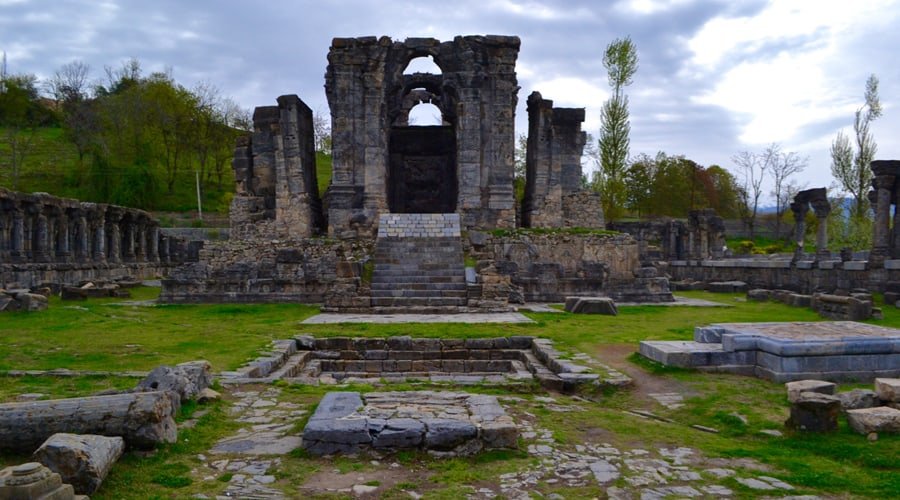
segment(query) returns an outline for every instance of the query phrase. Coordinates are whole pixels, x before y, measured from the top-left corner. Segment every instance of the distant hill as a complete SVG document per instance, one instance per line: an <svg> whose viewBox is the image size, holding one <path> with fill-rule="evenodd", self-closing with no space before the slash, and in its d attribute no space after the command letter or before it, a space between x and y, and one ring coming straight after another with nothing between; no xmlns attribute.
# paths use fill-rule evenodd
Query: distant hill
<svg viewBox="0 0 900 500"><path fill-rule="evenodd" d="M99 174L90 171L92 159L88 154L80 164L75 146L67 140L61 127L46 127L37 129L19 176L18 191L27 192L46 192L56 196L79 199L83 201L106 202L111 200L98 199L88 184ZM173 193L166 193L164 188L151 207L138 207L167 212L188 212L197 210L195 174L193 169L184 169L180 174ZM203 212L226 214L234 191L234 181L229 158L221 173L221 183L215 174L203 182ZM6 138L6 130L0 127L0 186L14 190L11 167L10 148ZM317 171L319 190L322 196L330 183L332 166L330 155L317 153ZM101 175L120 176L124 173L111 167Z"/></svg>

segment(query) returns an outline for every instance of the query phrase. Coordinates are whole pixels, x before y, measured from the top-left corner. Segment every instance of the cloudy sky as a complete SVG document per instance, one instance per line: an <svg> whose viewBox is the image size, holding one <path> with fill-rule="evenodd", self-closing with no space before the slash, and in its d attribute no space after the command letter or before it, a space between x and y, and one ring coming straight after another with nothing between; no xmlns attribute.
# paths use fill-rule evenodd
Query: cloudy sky
<svg viewBox="0 0 900 500"><path fill-rule="evenodd" d="M525 97L535 89L559 106L587 108L585 130L597 136L600 106L609 93L602 61L603 48L616 37L631 36L639 51L640 66L632 86L626 88L631 101L632 154L663 152L684 155L704 165L718 164L733 169L730 158L739 151L760 151L772 141L809 158L809 167L800 180L810 187L831 185L829 145L839 129L850 130L854 111L863 103L864 82L870 73L879 76L884 116L873 125L881 159L900 159L900 4L900 0L543 0L366 1L354 0L190 1L0 0L0 50L7 53L9 72L29 72L45 78L61 65L78 58L92 66L95 79L103 76L103 66L117 66L130 57L138 58L147 72L170 68L177 81L189 86L201 81L211 82L245 107L273 104L278 95L295 92L317 112L328 112L323 87L327 51L333 36L387 35L395 39L423 36L447 40L458 34L518 34L522 42L517 68L520 87L516 133L526 132Z"/></svg>

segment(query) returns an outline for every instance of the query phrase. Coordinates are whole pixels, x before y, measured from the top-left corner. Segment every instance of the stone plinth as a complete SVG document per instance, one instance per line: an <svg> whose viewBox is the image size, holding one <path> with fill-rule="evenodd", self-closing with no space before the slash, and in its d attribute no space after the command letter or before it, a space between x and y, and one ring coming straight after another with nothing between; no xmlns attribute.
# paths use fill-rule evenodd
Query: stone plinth
<svg viewBox="0 0 900 500"><path fill-rule="evenodd" d="M802 392L799 396L791 405L790 416L785 425L796 430L814 432L828 432L837 430L837 419L841 409L840 400L834 396L813 392Z"/></svg>
<svg viewBox="0 0 900 500"><path fill-rule="evenodd" d="M809 379L819 379L831 381L848 380L871 380L877 377L895 377L900 375L900 330L855 322L791 322L785 323L748 323L718 324L696 328L694 342L674 341L645 341L640 344L640 354L667 365L746 374L781 382Z"/></svg>
<svg viewBox="0 0 900 500"><path fill-rule="evenodd" d="M379 392L362 394L353 392L334 392L326 394L305 427L303 435L303 447L312 454L329 455L337 453L354 453L366 448L385 450L420 448L440 456L470 455L485 449L516 447L518 432L514 423L493 396L451 392L415 391L411 392Z"/></svg>

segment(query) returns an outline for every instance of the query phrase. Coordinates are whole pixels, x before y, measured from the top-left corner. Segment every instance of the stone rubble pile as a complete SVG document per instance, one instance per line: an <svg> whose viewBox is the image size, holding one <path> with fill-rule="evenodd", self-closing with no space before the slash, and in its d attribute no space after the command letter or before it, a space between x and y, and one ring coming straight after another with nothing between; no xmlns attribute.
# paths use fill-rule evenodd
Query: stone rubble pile
<svg viewBox="0 0 900 500"><path fill-rule="evenodd" d="M805 380L786 383L788 399L791 404L791 415L785 425L796 430L821 432L837 430L838 425L838 417L841 412L845 414L848 423L853 430L877 440L877 433L900 433L900 379L892 378L876 378L874 382L875 391L856 389L851 391L835 394L837 386L831 382L816 380Z"/></svg>

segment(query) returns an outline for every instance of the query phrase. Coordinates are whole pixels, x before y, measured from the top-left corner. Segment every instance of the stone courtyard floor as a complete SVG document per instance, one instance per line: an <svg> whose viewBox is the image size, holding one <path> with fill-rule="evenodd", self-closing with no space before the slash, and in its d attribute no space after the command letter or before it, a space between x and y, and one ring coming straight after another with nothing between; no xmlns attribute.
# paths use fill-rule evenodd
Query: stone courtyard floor
<svg viewBox="0 0 900 500"><path fill-rule="evenodd" d="M794 495L795 487L773 476L776 472L771 467L746 458L709 458L695 448L681 446L613 445L601 431L595 439L563 444L552 430L542 427L536 414L551 412L554 418L576 420L596 403L578 396L551 395L535 396L500 395L499 401L518 426L520 434L520 450L528 459L516 461L521 467L499 474L497 481L481 481L461 485L467 499L531 499L538 488L552 491L546 498L580 498L606 495L614 499L710 498L738 497L735 486L741 484L740 497L747 496L748 491L765 498L825 498ZM285 465L297 452L292 452L300 443L300 428L295 424L312 410L312 405L295 403L288 390L272 386L257 385L231 388L225 394L231 405L227 414L242 426L236 433L219 441L206 453L198 455L198 465L191 473L197 482L223 481L228 485L218 498L287 498L328 496L360 498L379 498L390 492L393 498L421 498L437 486L426 480L432 473L427 461L410 461L403 452L386 454L370 452L350 456L320 459L320 467L299 482L282 480L291 476ZM660 422L636 412L623 412L623 417L634 421L634 425L653 426ZM666 406L680 403L679 393L655 394L648 395ZM196 498L213 498L199 494Z"/></svg>

